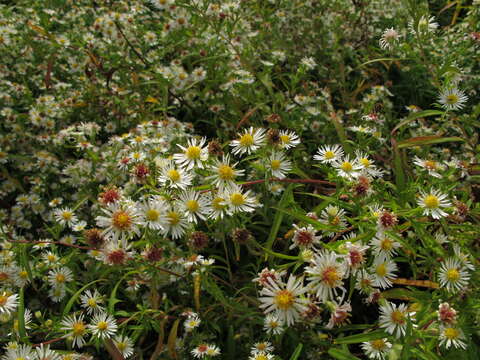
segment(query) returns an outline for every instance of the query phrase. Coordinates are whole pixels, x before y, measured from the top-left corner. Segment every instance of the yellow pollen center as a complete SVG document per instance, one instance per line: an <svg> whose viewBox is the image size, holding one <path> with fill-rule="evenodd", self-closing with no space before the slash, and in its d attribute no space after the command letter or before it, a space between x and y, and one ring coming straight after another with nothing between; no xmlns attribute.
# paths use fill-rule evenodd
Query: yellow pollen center
<svg viewBox="0 0 480 360"><path fill-rule="evenodd" d="M291 141L290 136L288 135L281 135L280 137L281 141L285 144L289 144Z"/></svg>
<svg viewBox="0 0 480 360"><path fill-rule="evenodd" d="M80 336L84 334L85 330L85 326L83 322L77 322L79 323L74 323L72 329L73 327L73 332L74 336Z"/></svg>
<svg viewBox="0 0 480 360"><path fill-rule="evenodd" d="M234 171L230 166L223 164L219 166L218 170L218 174L221 180L232 180L234 177L235 176Z"/></svg>
<svg viewBox="0 0 480 360"><path fill-rule="evenodd" d="M8 297L4 295L0 295L0 306L4 306L7 302L8 301Z"/></svg>
<svg viewBox="0 0 480 360"><path fill-rule="evenodd" d="M225 208L225 205L223 204L224 200L223 198L217 197L212 201L212 205L214 209L219 210L221 210Z"/></svg>
<svg viewBox="0 0 480 360"><path fill-rule="evenodd" d="M148 210L147 210L145 215L146 215L147 220L152 221L157 221L160 215L159 211L158 211L155 209L150 209Z"/></svg>
<svg viewBox="0 0 480 360"><path fill-rule="evenodd" d="M28 272L24 270L23 270L19 272L19 276L24 279L26 279L28 276Z"/></svg>
<svg viewBox="0 0 480 360"><path fill-rule="evenodd" d="M113 216L113 220L112 222L115 227L121 229L121 230L125 230L129 228L131 224L131 218L129 214L124 211L117 211Z"/></svg>
<svg viewBox="0 0 480 360"><path fill-rule="evenodd" d="M123 342L120 342L116 343L117 348L121 351L123 351L127 348L127 344Z"/></svg>
<svg viewBox="0 0 480 360"><path fill-rule="evenodd" d="M234 193L230 195L230 199L231 203L235 206L240 206L244 204L245 203L245 199L243 195L240 193Z"/></svg>
<svg viewBox="0 0 480 360"><path fill-rule="evenodd" d="M345 172L351 172L353 170L353 166L352 165L350 162L343 162L341 166L341 169Z"/></svg>
<svg viewBox="0 0 480 360"><path fill-rule="evenodd" d="M436 170L438 166L437 167L437 162L432 160L426 160L424 164L426 168L432 170Z"/></svg>
<svg viewBox="0 0 480 360"><path fill-rule="evenodd" d="M186 202L186 206L187 208L190 212L194 212L198 211L200 206L199 207L198 201L194 200L190 200Z"/></svg>
<svg viewBox="0 0 480 360"><path fill-rule="evenodd" d="M108 323L104 321L101 321L97 324L97 328L102 331L103 331L107 330L108 326Z"/></svg>
<svg viewBox="0 0 480 360"><path fill-rule="evenodd" d="M201 152L201 148L197 146L191 146L186 149L185 154L187 158L192 160L199 159L200 157Z"/></svg>
<svg viewBox="0 0 480 360"><path fill-rule="evenodd" d="M89 299L88 299L87 303L89 307L97 307L97 304L95 299L91 298Z"/></svg>
<svg viewBox="0 0 480 360"><path fill-rule="evenodd" d="M385 348L385 343L383 339L380 339L372 341L370 343L371 347L377 350L381 350Z"/></svg>
<svg viewBox="0 0 480 360"><path fill-rule="evenodd" d="M427 208L431 209L438 208L440 203L438 197L432 194L427 196L424 199L424 204Z"/></svg>
<svg viewBox="0 0 480 360"><path fill-rule="evenodd" d="M337 281L341 279L340 275L335 267L327 267L324 271L322 275L322 281L326 283L331 287L335 287Z"/></svg>
<svg viewBox="0 0 480 360"><path fill-rule="evenodd" d="M398 310L394 311L393 311L391 315L391 319L394 323L399 324L404 324L405 322L405 314L402 312Z"/></svg>
<svg viewBox="0 0 480 360"><path fill-rule="evenodd" d="M48 261L53 262L56 260L56 256L52 254L49 254L47 257Z"/></svg>
<svg viewBox="0 0 480 360"><path fill-rule="evenodd" d="M177 182L179 181L181 177L179 172L177 170L173 169L172 169L167 172L167 177L173 182Z"/></svg>
<svg viewBox="0 0 480 360"><path fill-rule="evenodd" d="M335 158L335 153L331 151L326 151L324 155L325 159L331 160L331 159Z"/></svg>
<svg viewBox="0 0 480 360"><path fill-rule="evenodd" d="M67 211L66 211L62 213L62 218L67 221L71 220L73 215L71 212Z"/></svg>
<svg viewBox="0 0 480 360"><path fill-rule="evenodd" d="M65 276L62 274L60 273L56 275L56 281L59 283L64 283L66 280Z"/></svg>
<svg viewBox="0 0 480 360"><path fill-rule="evenodd" d="M383 250L387 251L392 250L393 246L393 241L392 241L388 238L384 238L381 243L380 245Z"/></svg>
<svg viewBox="0 0 480 360"><path fill-rule="evenodd" d="M180 221L180 215L176 212L172 211L167 214L167 218L170 225L177 225Z"/></svg>
<svg viewBox="0 0 480 360"><path fill-rule="evenodd" d="M450 281L455 281L459 280L460 276L460 274L458 270L456 269L449 269L446 274L447 279Z"/></svg>
<svg viewBox="0 0 480 360"><path fill-rule="evenodd" d="M454 94L451 94L446 97L446 101L447 103L452 105L457 103L459 100L458 96Z"/></svg>
<svg viewBox="0 0 480 360"><path fill-rule="evenodd" d="M381 264L379 264L376 268L376 274L382 277L384 277L387 273L387 269L385 264L383 263Z"/></svg>
<svg viewBox="0 0 480 360"><path fill-rule="evenodd" d="M367 158L363 158L359 160L361 161L360 162L363 166L367 168L368 167L372 164L370 162Z"/></svg>
<svg viewBox="0 0 480 360"><path fill-rule="evenodd" d="M263 354L258 354L255 358L255 360L268 360L267 356Z"/></svg>
<svg viewBox="0 0 480 360"><path fill-rule="evenodd" d="M282 310L286 310L293 306L294 301L294 297L292 293L290 291L286 290L280 290L275 297L274 301L278 308Z"/></svg>
<svg viewBox="0 0 480 360"><path fill-rule="evenodd" d="M276 159L271 161L271 166L272 170L277 170L279 169L281 165L281 161Z"/></svg>
<svg viewBox="0 0 480 360"><path fill-rule="evenodd" d="M243 135L242 135L239 141L240 145L244 147L248 147L253 145L254 143L254 139L252 135L248 133L247 133Z"/></svg>
<svg viewBox="0 0 480 360"><path fill-rule="evenodd" d="M450 327L449 327L444 330L444 335L447 339L452 340L456 339L458 338L460 333L459 332L457 329Z"/></svg>

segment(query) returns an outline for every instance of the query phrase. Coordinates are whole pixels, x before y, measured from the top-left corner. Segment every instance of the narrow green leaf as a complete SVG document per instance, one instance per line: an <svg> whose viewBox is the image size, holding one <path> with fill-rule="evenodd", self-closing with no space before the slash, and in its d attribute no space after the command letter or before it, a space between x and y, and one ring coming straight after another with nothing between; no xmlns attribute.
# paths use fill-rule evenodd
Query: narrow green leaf
<svg viewBox="0 0 480 360"><path fill-rule="evenodd" d="M85 285L81 288L70 298L68 302L64 308L62 315L62 317L65 317L70 311L75 302L83 291L87 289L90 286L97 282L104 281L104 279L97 279Z"/></svg>
<svg viewBox="0 0 480 360"><path fill-rule="evenodd" d="M291 216L297 219L313 225L317 230L337 231L338 229L332 226L326 225L307 216L297 211L290 210L273 207L275 209Z"/></svg>
<svg viewBox="0 0 480 360"><path fill-rule="evenodd" d="M360 360L359 358L346 351L334 348L330 348L332 349L328 350L328 354L335 358L335 359L342 360Z"/></svg>
<svg viewBox="0 0 480 360"><path fill-rule="evenodd" d="M459 137L451 137L431 136L423 136L419 137L416 137L405 140L398 143L398 149L404 148L420 146L427 145L442 143L449 142L464 142L465 140Z"/></svg>
<svg viewBox="0 0 480 360"><path fill-rule="evenodd" d="M136 271L131 271L126 273L116 284L112 290L112 291L109 298L108 305L107 309L109 314L114 314L114 308L116 303L120 302L121 301L116 298L116 294L120 285L126 277L133 274L139 272L135 270Z"/></svg>
<svg viewBox="0 0 480 360"><path fill-rule="evenodd" d="M435 110L424 110L426 111L422 111L413 113L404 120L399 123L391 132L392 135L399 129L404 126L413 121L419 118L434 116L438 115L440 116L444 114L444 112L443 111Z"/></svg>
<svg viewBox="0 0 480 360"><path fill-rule="evenodd" d="M337 344L352 344L370 341L383 338L387 336L387 334L382 330L377 330L366 333L358 334L357 334L341 338L335 339L334 343Z"/></svg>
<svg viewBox="0 0 480 360"><path fill-rule="evenodd" d="M297 360L299 357L301 353L303 348L303 344L301 343L299 344L298 344L294 352L290 358L290 360Z"/></svg>
<svg viewBox="0 0 480 360"><path fill-rule="evenodd" d="M27 337L26 336L25 321L25 316L24 287L21 287L19 292L18 313L18 328L19 334L22 339Z"/></svg>

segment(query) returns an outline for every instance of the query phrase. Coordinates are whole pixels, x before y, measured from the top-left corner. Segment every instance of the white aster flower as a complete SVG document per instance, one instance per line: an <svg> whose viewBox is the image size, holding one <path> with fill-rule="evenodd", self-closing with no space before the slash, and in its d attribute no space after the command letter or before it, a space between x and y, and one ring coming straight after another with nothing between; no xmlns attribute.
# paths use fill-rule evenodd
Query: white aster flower
<svg viewBox="0 0 480 360"><path fill-rule="evenodd" d="M113 340L113 341L115 345L122 355L126 358L128 358L132 356L134 352L133 349L133 345L134 345L131 339L126 336L122 335L117 335Z"/></svg>
<svg viewBox="0 0 480 360"><path fill-rule="evenodd" d="M389 259L396 254L396 249L400 248L401 244L394 239L385 232L379 231L375 236L370 242L369 244L373 249L375 256L380 258Z"/></svg>
<svg viewBox="0 0 480 360"><path fill-rule="evenodd" d="M181 168L177 168L173 163L167 163L161 170L160 175L158 179L160 185L175 189L185 189L192 184L193 177L189 171Z"/></svg>
<svg viewBox="0 0 480 360"><path fill-rule="evenodd" d="M256 207L260 206L257 202L251 190L244 191L239 185L235 185L224 192L220 197L225 199L225 202L228 207L228 212L231 214L242 212L253 212Z"/></svg>
<svg viewBox="0 0 480 360"><path fill-rule="evenodd" d="M455 258L447 258L442 264L440 268L439 277L440 285L445 288L450 292L457 292L465 288L468 284L470 277L466 267L462 264L460 260Z"/></svg>
<svg viewBox="0 0 480 360"><path fill-rule="evenodd" d="M292 165L291 161L287 159L284 153L280 152L274 152L267 158L266 168L271 172L272 176L276 178L281 179L285 178L287 173L292 170Z"/></svg>
<svg viewBox="0 0 480 360"><path fill-rule="evenodd" d="M178 165L184 169L189 170L195 167L201 169L204 167L204 163L208 158L208 149L206 145L206 138L201 138L200 140L192 139L187 140L187 146L178 145L182 150L184 152L180 153L174 154L173 158Z"/></svg>
<svg viewBox="0 0 480 360"><path fill-rule="evenodd" d="M232 153L236 155L238 154L241 155L246 154L250 155L253 151L254 152L264 144L265 140L265 129L255 129L251 127L245 130L242 134L240 134L238 139L232 141L229 145L233 147Z"/></svg>
<svg viewBox="0 0 480 360"><path fill-rule="evenodd" d="M456 348L466 349L467 346L465 342L466 338L463 332L460 328L451 326L440 326L440 335L439 337L440 341L440 345L448 349L452 346Z"/></svg>
<svg viewBox="0 0 480 360"><path fill-rule="evenodd" d="M61 330L69 332L64 337L73 337L73 347L78 346L77 347L81 348L85 343L84 337L88 332L87 326L83 319L83 314L78 317L74 315L67 317L63 320L62 319L61 326L62 324Z"/></svg>
<svg viewBox="0 0 480 360"><path fill-rule="evenodd" d="M268 334L278 335L282 333L284 329L283 328L283 323L282 321L276 313L272 313L274 314L269 314L265 317L264 322L264 329L267 333Z"/></svg>
<svg viewBox="0 0 480 360"><path fill-rule="evenodd" d="M16 294L11 294L11 295L6 292L4 292L0 294L0 313L9 315L15 311L18 305L18 295Z"/></svg>
<svg viewBox="0 0 480 360"><path fill-rule="evenodd" d="M390 259L383 257L376 257L372 266L371 270L374 276L374 281L373 286L382 288L383 289L390 287L393 285L392 281L398 277L395 273L398 269L396 263Z"/></svg>
<svg viewBox="0 0 480 360"><path fill-rule="evenodd" d="M343 278L345 277L347 269L343 260L334 252L324 251L315 256L310 265L306 268L305 272L310 276L306 279L309 281L308 287L316 293L317 298L322 302L335 299L333 298L337 296L337 291L341 289L342 293L346 291L343 285Z"/></svg>
<svg viewBox="0 0 480 360"><path fill-rule="evenodd" d="M437 171L441 171L445 170L445 166L442 164L436 161L432 160L424 160L420 158L417 156L414 157L413 163L418 166L423 168L423 169L427 170L428 174L432 176L437 178L441 178L443 176Z"/></svg>
<svg viewBox="0 0 480 360"><path fill-rule="evenodd" d="M139 206L139 211L140 219L139 224L153 230L162 230L165 219L164 218L164 212L168 207L164 200L159 197L151 197Z"/></svg>
<svg viewBox="0 0 480 360"><path fill-rule="evenodd" d="M129 238L133 234L139 235L140 233L138 226L140 220L137 208L131 204L127 203L121 204L116 203L114 204L102 209L104 215L98 216L96 218L97 226L104 228L102 235L108 238L115 240L121 239L122 240Z"/></svg>
<svg viewBox="0 0 480 360"><path fill-rule="evenodd" d="M324 163L331 163L335 161L339 161L343 156L344 152L341 146L337 144L333 145L325 145L319 148L317 152L317 155L314 155L313 159Z"/></svg>
<svg viewBox="0 0 480 360"><path fill-rule="evenodd" d="M280 142L280 147L287 150L291 148L296 147L299 143L300 145L300 140L297 134L293 131L285 130L281 130L279 134Z"/></svg>
<svg viewBox="0 0 480 360"><path fill-rule="evenodd" d="M435 219L439 219L448 215L442 208L449 207L453 204L448 200L448 196L442 193L438 190L433 189L428 193L420 190L420 197L418 201L418 205L424 209L423 214L427 216L431 216Z"/></svg>
<svg viewBox="0 0 480 360"><path fill-rule="evenodd" d="M357 178L360 174L360 170L364 167L355 159L350 159L350 155L348 155L332 163L332 165L337 171L338 175L345 178L349 180Z"/></svg>
<svg viewBox="0 0 480 360"><path fill-rule="evenodd" d="M187 219L187 221L195 223L199 220L206 220L207 215L210 211L208 207L208 200L205 196L200 193L193 190L194 189L190 189L182 192L180 195L178 203L180 208L184 213Z"/></svg>
<svg viewBox="0 0 480 360"><path fill-rule="evenodd" d="M386 337L382 339L373 340L371 341L362 343L361 347L365 353L370 359L377 360L384 360L388 359L388 355L392 347L392 345Z"/></svg>
<svg viewBox="0 0 480 360"><path fill-rule="evenodd" d="M230 164L230 155L223 155L222 160L216 159L214 163L210 166L209 170L214 173L214 175L207 177L206 180L211 181L214 185L218 187L219 191L223 191L225 189L235 185L235 181L238 176L244 176L244 170L235 169L235 167L238 163Z"/></svg>
<svg viewBox="0 0 480 360"><path fill-rule="evenodd" d="M402 304L398 305L388 302L386 304L380 307L380 314L379 323L380 327L384 328L386 332L398 338L405 335L408 323L408 319L413 322L414 321L413 317L415 313L413 312L409 312L406 304Z"/></svg>
<svg viewBox="0 0 480 360"><path fill-rule="evenodd" d="M166 211L165 216L166 221L165 222L164 228L162 232L165 235L170 234L174 240L175 239L180 238L185 232L188 226L188 222L186 217L184 211L179 208L179 206L174 204Z"/></svg>
<svg viewBox="0 0 480 360"><path fill-rule="evenodd" d="M91 315L94 314L104 311L104 306L103 308L102 304L104 300L100 293L99 293L97 289L93 290L93 294L91 290L87 290L84 294L80 296L81 306L86 310L87 314Z"/></svg>
<svg viewBox="0 0 480 360"><path fill-rule="evenodd" d="M62 209L58 209L54 210L54 215L55 219L59 224L63 226L72 227L76 224L77 220L77 218L72 209L68 208L60 208Z"/></svg>
<svg viewBox="0 0 480 360"><path fill-rule="evenodd" d="M468 100L468 98L465 93L457 88L452 88L448 89L445 89L440 93L438 101L442 105L444 109L448 111L455 110L459 110L463 108Z"/></svg>
<svg viewBox="0 0 480 360"><path fill-rule="evenodd" d="M383 32L381 37L379 41L380 47L383 49L392 49L394 46L398 41L400 37L400 34L392 27L388 28Z"/></svg>
<svg viewBox="0 0 480 360"><path fill-rule="evenodd" d="M87 326L91 331L93 336L100 339L108 339L112 337L116 333L117 329L117 324L115 320L111 315L104 313L97 313L92 319L92 323Z"/></svg>

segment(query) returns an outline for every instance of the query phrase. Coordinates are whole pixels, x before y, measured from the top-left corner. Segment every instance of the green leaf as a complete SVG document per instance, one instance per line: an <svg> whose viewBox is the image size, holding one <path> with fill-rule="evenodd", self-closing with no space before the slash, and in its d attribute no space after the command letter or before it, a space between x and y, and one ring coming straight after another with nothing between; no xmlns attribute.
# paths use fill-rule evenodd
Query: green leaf
<svg viewBox="0 0 480 360"><path fill-rule="evenodd" d="M109 298L108 305L107 309L109 314L114 314L114 308L116 303L121 302L121 301L116 298L116 294L118 290L118 288L122 282L126 277L135 273L139 272L135 270L136 271L131 271L125 274L116 284L112 290L112 291Z"/></svg>
<svg viewBox="0 0 480 360"><path fill-rule="evenodd" d="M344 337L342 338L335 339L334 343L337 344L353 344L358 343L375 340L378 339L384 338L388 335L382 330L377 330L366 333L358 334Z"/></svg>
<svg viewBox="0 0 480 360"><path fill-rule="evenodd" d="M293 354L291 355L290 360L297 360L299 357L301 353L303 348L303 344L301 343L299 344L298 344Z"/></svg>
<svg viewBox="0 0 480 360"><path fill-rule="evenodd" d="M290 210L273 207L275 209L291 216L297 219L307 223L311 224L318 230L323 230L334 231L338 230L338 229L332 226L326 225L307 216L297 211Z"/></svg>
<svg viewBox="0 0 480 360"><path fill-rule="evenodd" d="M409 123L419 118L428 117L437 115L441 116L445 113L443 111L435 110L424 110L426 111L422 111L413 113L404 120L399 123L391 132L392 135L399 129Z"/></svg>
<svg viewBox="0 0 480 360"><path fill-rule="evenodd" d="M405 140L398 143L398 148L404 148L420 146L427 145L442 143L449 142L464 142L465 140L459 137L452 137L430 136L422 136L420 137L416 137Z"/></svg>
<svg viewBox="0 0 480 360"><path fill-rule="evenodd" d="M328 354L335 358L335 359L342 360L360 360L359 358L346 351L340 349L334 348L330 348L332 349L328 350Z"/></svg>
<svg viewBox="0 0 480 360"><path fill-rule="evenodd" d="M85 285L76 292L69 300L64 309L62 313L62 317L64 317L68 314L76 300L77 300L81 293L90 286L97 282L104 281L104 279L97 279Z"/></svg>
<svg viewBox="0 0 480 360"><path fill-rule="evenodd" d="M21 287L19 292L18 313L18 328L19 334L22 339L27 337L26 336L25 321L25 316L24 287Z"/></svg>

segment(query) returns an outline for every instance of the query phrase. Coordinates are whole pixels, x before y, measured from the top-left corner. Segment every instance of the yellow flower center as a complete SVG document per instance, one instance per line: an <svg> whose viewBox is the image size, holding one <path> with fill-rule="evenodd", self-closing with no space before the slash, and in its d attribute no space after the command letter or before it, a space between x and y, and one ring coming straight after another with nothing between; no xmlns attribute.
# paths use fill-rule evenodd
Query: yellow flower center
<svg viewBox="0 0 480 360"><path fill-rule="evenodd" d="M194 212L198 211L200 206L199 205L198 201L194 200L189 200L186 202L186 206L187 208L190 212Z"/></svg>
<svg viewBox="0 0 480 360"><path fill-rule="evenodd" d="M424 204L427 208L431 209L438 208L440 203L440 202L437 196L430 194L431 195L427 195L424 199Z"/></svg>
<svg viewBox="0 0 480 360"><path fill-rule="evenodd" d="M450 281L455 281L459 280L460 276L460 274L458 270L454 268L455 269L449 269L446 274L447 279Z"/></svg>
<svg viewBox="0 0 480 360"><path fill-rule="evenodd" d="M437 167L437 162L432 160L427 160L426 162L425 160L424 166L428 169L432 170L436 170L438 166Z"/></svg>
<svg viewBox="0 0 480 360"><path fill-rule="evenodd" d="M23 270L19 272L19 276L23 279L26 279L28 276L28 272L25 270Z"/></svg>
<svg viewBox="0 0 480 360"><path fill-rule="evenodd" d="M335 158L335 153L331 151L326 151L324 155L325 159L330 160L334 158Z"/></svg>
<svg viewBox="0 0 480 360"><path fill-rule="evenodd" d="M254 143L254 139L252 135L248 133L247 133L243 135L242 135L239 141L240 145L243 147L248 147L253 145Z"/></svg>
<svg viewBox="0 0 480 360"><path fill-rule="evenodd" d="M127 344L123 342L117 342L116 345L119 350L123 352L127 347Z"/></svg>
<svg viewBox="0 0 480 360"><path fill-rule="evenodd" d="M272 170L277 170L279 169L281 165L281 161L276 159L271 161L271 166Z"/></svg>
<svg viewBox="0 0 480 360"><path fill-rule="evenodd" d="M179 172L175 169L172 169L167 172L167 177L173 182L177 182L179 181L181 177Z"/></svg>
<svg viewBox="0 0 480 360"><path fill-rule="evenodd" d="M278 308L282 310L286 310L293 306L294 301L294 297L292 293L290 291L286 290L280 290L276 295L274 301Z"/></svg>
<svg viewBox="0 0 480 360"><path fill-rule="evenodd" d="M454 94L451 94L447 96L446 99L447 104L448 104L452 105L457 103L459 101L459 97L458 96Z"/></svg>
<svg viewBox="0 0 480 360"><path fill-rule="evenodd" d="M393 241L388 238L384 238L381 243L380 245L381 249L387 251L392 250L393 246Z"/></svg>
<svg viewBox="0 0 480 360"><path fill-rule="evenodd" d="M73 216L72 212L68 211L63 211L61 215L63 219L67 221L71 220Z"/></svg>
<svg viewBox="0 0 480 360"><path fill-rule="evenodd" d="M381 264L379 264L376 268L376 274L382 277L384 277L387 273L387 269L385 264L383 263Z"/></svg>
<svg viewBox="0 0 480 360"><path fill-rule="evenodd" d="M88 299L87 303L89 307L93 307L93 308L97 307L97 304L95 299L93 298L89 298L91 299Z"/></svg>
<svg viewBox="0 0 480 360"><path fill-rule="evenodd" d="M108 326L108 323L104 321L101 321L97 324L97 328L102 331L103 331L107 330Z"/></svg>
<svg viewBox="0 0 480 360"><path fill-rule="evenodd" d="M398 310L396 310L392 312L391 317L392 322L396 323L397 324L404 324L406 320L405 315L404 313Z"/></svg>
<svg viewBox="0 0 480 360"><path fill-rule="evenodd" d="M160 212L155 209L151 209L147 210L145 215L146 215L147 220L151 221L155 221L158 220L159 216L160 216Z"/></svg>
<svg viewBox="0 0 480 360"><path fill-rule="evenodd" d="M447 327L449 328L444 329L444 335L447 339L452 340L456 339L458 338L460 333L459 330L456 329L451 327Z"/></svg>
<svg viewBox="0 0 480 360"><path fill-rule="evenodd" d="M290 136L288 135L281 135L280 137L281 141L285 144L289 144L291 141Z"/></svg>
<svg viewBox="0 0 480 360"><path fill-rule="evenodd" d="M113 222L112 220L113 226L114 226L119 229L124 230L128 229L131 226L132 220L130 216L127 212L121 210L116 212L113 215Z"/></svg>
<svg viewBox="0 0 480 360"><path fill-rule="evenodd" d="M381 350L385 348L385 343L383 339L377 339L379 340L374 340L370 342L370 345L376 350Z"/></svg>
<svg viewBox="0 0 480 360"><path fill-rule="evenodd" d="M218 167L218 174L221 180L232 180L235 176L233 168L227 165L223 164Z"/></svg>
<svg viewBox="0 0 480 360"><path fill-rule="evenodd" d="M347 173L352 171L353 169L353 165L349 162L343 162L341 166L341 168L344 172L348 172Z"/></svg>
<svg viewBox="0 0 480 360"><path fill-rule="evenodd" d="M322 281L326 283L331 287L335 287L336 286L336 282L342 278L335 267L331 266L332 267L327 267L323 272L322 277Z"/></svg>
<svg viewBox="0 0 480 360"><path fill-rule="evenodd" d="M52 254L50 254L47 256L47 260L50 262L54 262L56 260L56 256Z"/></svg>
<svg viewBox="0 0 480 360"><path fill-rule="evenodd" d="M199 159L200 157L201 152L201 148L197 146L191 146L187 148L185 152L186 157L191 160Z"/></svg>
<svg viewBox="0 0 480 360"><path fill-rule="evenodd" d="M231 203L235 206L240 206L244 204L245 203L245 199L243 195L240 193L234 193L230 195L230 199Z"/></svg>
<svg viewBox="0 0 480 360"><path fill-rule="evenodd" d="M73 332L74 336L82 336L85 332L86 329L84 323L82 322L76 322L78 323L74 323L72 329L73 327Z"/></svg>
<svg viewBox="0 0 480 360"><path fill-rule="evenodd" d="M59 273L56 276L56 282L60 283L64 283L66 280L65 276L63 274Z"/></svg>
<svg viewBox="0 0 480 360"><path fill-rule="evenodd" d="M268 360L267 356L263 354L257 354L257 357L256 355L255 360Z"/></svg>
<svg viewBox="0 0 480 360"><path fill-rule="evenodd" d="M214 199L213 199L212 203L212 207L216 210L221 210L225 208L224 201L224 199L222 198L218 197Z"/></svg>
<svg viewBox="0 0 480 360"><path fill-rule="evenodd" d="M361 158L360 161L361 164L366 168L370 166L371 164L372 163L368 160L370 159L365 158Z"/></svg>
<svg viewBox="0 0 480 360"><path fill-rule="evenodd" d="M4 295L0 295L0 306L4 306L7 302L9 297Z"/></svg>
<svg viewBox="0 0 480 360"><path fill-rule="evenodd" d="M177 225L180 221L180 215L176 212L172 211L167 214L167 218L170 225Z"/></svg>

